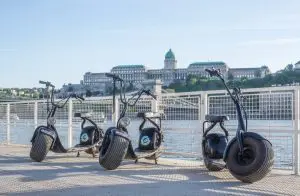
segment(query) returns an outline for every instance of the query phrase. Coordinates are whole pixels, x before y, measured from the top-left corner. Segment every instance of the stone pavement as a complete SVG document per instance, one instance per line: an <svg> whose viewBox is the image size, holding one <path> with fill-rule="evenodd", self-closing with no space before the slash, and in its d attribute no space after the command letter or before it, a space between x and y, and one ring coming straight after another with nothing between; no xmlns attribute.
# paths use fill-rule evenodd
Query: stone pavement
<svg viewBox="0 0 300 196"><path fill-rule="evenodd" d="M258 182L251 184L242 183L232 177L227 170L219 172L208 172L199 162L193 161L186 161L161 158L156 166L152 162L145 160L141 160L137 165L132 161L124 161L118 169L113 171L104 170L98 163L98 159L83 153L81 157L77 158L75 153L69 154L58 154L49 153L45 161L40 163L32 162L29 157L29 147L8 146L0 145L0 195L76 195L99 195L104 196L108 195L127 196L144 195L148 196L161 195L179 196L188 195L295 195L300 195L300 177L274 170L269 176Z"/></svg>

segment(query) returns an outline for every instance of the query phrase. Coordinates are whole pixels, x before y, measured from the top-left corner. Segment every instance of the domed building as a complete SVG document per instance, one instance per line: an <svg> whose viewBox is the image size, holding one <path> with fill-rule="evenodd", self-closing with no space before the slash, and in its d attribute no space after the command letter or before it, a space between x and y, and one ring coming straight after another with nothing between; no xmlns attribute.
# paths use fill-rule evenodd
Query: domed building
<svg viewBox="0 0 300 196"><path fill-rule="evenodd" d="M164 69L176 69L177 67L177 59L176 61L175 56L172 50L170 48L169 50L165 55L164 65Z"/></svg>

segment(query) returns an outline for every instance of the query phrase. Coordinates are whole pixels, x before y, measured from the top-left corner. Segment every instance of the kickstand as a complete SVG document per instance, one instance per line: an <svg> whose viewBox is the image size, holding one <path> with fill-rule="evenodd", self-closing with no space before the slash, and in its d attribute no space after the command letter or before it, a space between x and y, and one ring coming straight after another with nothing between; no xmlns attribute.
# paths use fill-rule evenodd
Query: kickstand
<svg viewBox="0 0 300 196"><path fill-rule="evenodd" d="M135 161L135 165L138 161L138 160L137 158Z"/></svg>
<svg viewBox="0 0 300 196"><path fill-rule="evenodd" d="M157 164L158 163L156 158L155 160L155 164Z"/></svg>
<svg viewBox="0 0 300 196"><path fill-rule="evenodd" d="M78 150L76 158L77 157L81 156L80 155L79 151Z"/></svg>

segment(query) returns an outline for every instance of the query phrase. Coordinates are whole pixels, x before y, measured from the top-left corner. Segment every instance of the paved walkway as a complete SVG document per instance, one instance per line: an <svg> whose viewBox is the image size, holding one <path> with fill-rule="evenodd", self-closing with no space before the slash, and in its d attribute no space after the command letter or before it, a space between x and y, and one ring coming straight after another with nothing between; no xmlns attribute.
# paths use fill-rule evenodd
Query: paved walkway
<svg viewBox="0 0 300 196"><path fill-rule="evenodd" d="M245 184L238 181L231 176L226 170L221 172L209 172L201 166L199 162L185 161L178 161L167 159L160 159L158 165L154 165L152 162L144 160L137 164L132 161L124 161L122 165L117 170L111 171L104 170L98 163L98 159L82 154L82 157L76 158L74 153L72 154L56 155L51 152L44 162L40 163L32 162L29 157L29 148L12 146L0 146L0 195L76 195L97 195L106 196L110 195L127 196L144 195L148 196L163 195L178 196L191 195L300 195L300 177L275 171L263 180L252 184Z"/></svg>

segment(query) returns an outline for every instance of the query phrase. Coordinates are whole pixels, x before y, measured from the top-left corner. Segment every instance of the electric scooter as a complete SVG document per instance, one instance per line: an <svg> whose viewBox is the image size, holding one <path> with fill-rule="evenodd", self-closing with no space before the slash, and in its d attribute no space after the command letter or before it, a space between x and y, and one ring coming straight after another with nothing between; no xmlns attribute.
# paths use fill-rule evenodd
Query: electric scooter
<svg viewBox="0 0 300 196"><path fill-rule="evenodd" d="M99 154L99 164L103 167L108 170L113 170L117 168L121 163L123 159L128 159L135 160L135 163L142 158L154 160L157 165L157 160L160 156L162 152L162 148L161 145L163 141L163 134L161 128L161 116L159 113L145 112L146 113L141 112L137 114L137 117L142 118L142 122L139 128L140 135L139 140L139 146L134 150L126 127L130 124L130 119L125 116L128 106L134 106L140 98L142 94L148 95L155 99L157 97L151 93L150 90L146 90L142 89L127 100L125 97L124 86L124 82L121 78L116 75L112 74L106 74L107 77L111 77L113 80L113 100L115 100L116 81L119 81L121 85L120 100L123 105L123 109L118 119L116 127L110 127L106 132L103 141L102 147ZM144 126L147 121L151 123L153 126L148 128L144 128ZM159 120L159 124L154 121Z"/></svg>
<svg viewBox="0 0 300 196"><path fill-rule="evenodd" d="M81 151L85 151L87 154L92 154L94 158L100 149L104 133L102 129L97 126L90 118L92 114L87 112L79 113L75 113L73 117L77 117L82 118L80 139L80 143L71 148L67 149L63 146L56 130L55 125L56 121L54 117L57 109L62 108L66 105L70 98L74 98L80 101L80 104L85 99L75 94L72 94L56 103L54 103L54 90L55 86L49 82L39 81L40 84L46 84L47 100L47 126L42 125L37 127L35 130L31 140L32 145L30 153L30 158L35 161L40 162L44 160L48 152L51 151L57 153L66 153L77 152L77 157L79 157ZM87 121L93 125L91 126L84 126ZM49 87L52 87L51 93L52 94L48 95ZM52 107L50 110L49 103L49 96ZM58 104L63 101L63 100L67 100L62 104Z"/></svg>
<svg viewBox="0 0 300 196"><path fill-rule="evenodd" d="M230 91L224 80L224 79L219 70L213 69L206 69L210 76L216 76L222 81L236 108L238 123L236 135L232 140L228 142L228 132L224 126L224 121L229 120L228 116L222 116L206 115L203 125L202 150L203 157L206 168L211 171L219 171L226 167L234 177L243 182L252 183L263 179L272 169L274 162L274 153L271 142L262 136L254 132L247 132L247 114L243 106L240 101L243 97L243 96L239 88L234 88L232 94ZM209 133L217 124L219 124L224 134L218 133ZM205 130L205 123L210 123L211 125ZM243 111L245 118L245 122L242 112Z"/></svg>

